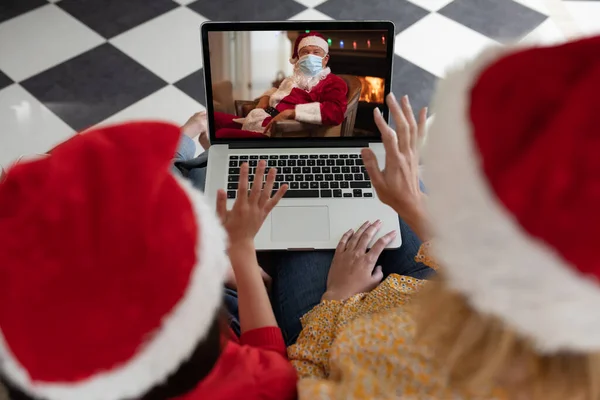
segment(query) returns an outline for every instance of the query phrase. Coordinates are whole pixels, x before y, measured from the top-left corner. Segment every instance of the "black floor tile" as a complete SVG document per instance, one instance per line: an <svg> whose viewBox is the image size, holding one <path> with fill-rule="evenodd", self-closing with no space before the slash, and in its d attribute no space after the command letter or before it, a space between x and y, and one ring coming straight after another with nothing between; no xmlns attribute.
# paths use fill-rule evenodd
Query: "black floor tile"
<svg viewBox="0 0 600 400"><path fill-rule="evenodd" d="M493 39L506 40L519 38L527 34L547 19L545 15L526 7L511 0L455 0L443 8L438 13L452 19L459 23L468 27Z"/></svg>
<svg viewBox="0 0 600 400"><path fill-rule="evenodd" d="M417 114L422 107L430 106L437 79L434 75L413 64L401 57L394 55L392 90L399 100L401 96L408 95L414 112Z"/></svg>
<svg viewBox="0 0 600 400"><path fill-rule="evenodd" d="M13 82L13 80L11 79L5 74L0 70L0 90L12 84Z"/></svg>
<svg viewBox="0 0 600 400"><path fill-rule="evenodd" d="M111 45L106 43L22 82L22 86L74 129L80 131L102 121L112 115L165 86L166 82Z"/></svg>
<svg viewBox="0 0 600 400"><path fill-rule="evenodd" d="M7 20L20 15L24 13L32 10L38 7L48 4L47 0L0 0L0 22L3 22Z"/></svg>
<svg viewBox="0 0 600 400"><path fill-rule="evenodd" d="M219 1L213 0L197 0L187 6L210 20L219 21L261 21L284 20L292 17L307 8L293 0L265 0L255 1L223 0Z"/></svg>
<svg viewBox="0 0 600 400"><path fill-rule="evenodd" d="M430 13L430 12L419 7L405 0L379 0L373 2L350 0L329 0L324 3L316 7L317 10L335 19L342 20L390 20L394 22L396 33L401 32Z"/></svg>
<svg viewBox="0 0 600 400"><path fill-rule="evenodd" d="M56 4L105 38L110 38L128 30L140 24L150 20L162 14L179 6L178 4L171 0L63 0Z"/></svg>
<svg viewBox="0 0 600 400"><path fill-rule="evenodd" d="M203 105L206 106L206 98L204 76L203 69L201 69L176 82L174 85L185 93L189 96Z"/></svg>

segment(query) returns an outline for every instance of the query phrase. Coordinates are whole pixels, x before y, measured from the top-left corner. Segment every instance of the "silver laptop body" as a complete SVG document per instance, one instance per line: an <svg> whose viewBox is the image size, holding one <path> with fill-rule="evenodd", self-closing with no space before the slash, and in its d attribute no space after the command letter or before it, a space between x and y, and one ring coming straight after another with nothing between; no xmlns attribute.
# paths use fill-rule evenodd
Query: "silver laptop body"
<svg viewBox="0 0 600 400"><path fill-rule="evenodd" d="M399 218L392 209L379 201L366 173L360 154L362 148L370 147L375 153L383 169L385 155L379 133L374 125L372 114L375 106L379 107L387 119L388 112L382 99L391 90L391 78L394 30L393 23L384 21L341 22L284 22L210 22L203 24L201 30L210 136L212 145L209 152L205 192L214 204L219 188L228 192L228 208L235 202L239 166L246 161L253 169L261 159L278 170L277 184L289 184L288 193L267 218L255 240L256 250L296 250L335 249L344 232L357 228L367 221L382 221L382 228L374 240L393 230L399 231ZM346 134L334 136L315 137L308 132L296 134L303 137L271 137L259 139L219 137L215 124L211 69L222 68L223 60L211 59L210 54L222 54L224 49L216 49L229 39L243 41L272 32L290 37L290 54L294 36L308 31L317 32L328 38L331 73L339 74L347 80L361 80L360 99L354 103L354 121L345 121L343 127ZM373 82L379 83L380 93L371 94L364 86ZM387 248L397 248L402 244L402 239L400 233ZM358 62L353 62L351 57L364 57L363 66Z"/></svg>

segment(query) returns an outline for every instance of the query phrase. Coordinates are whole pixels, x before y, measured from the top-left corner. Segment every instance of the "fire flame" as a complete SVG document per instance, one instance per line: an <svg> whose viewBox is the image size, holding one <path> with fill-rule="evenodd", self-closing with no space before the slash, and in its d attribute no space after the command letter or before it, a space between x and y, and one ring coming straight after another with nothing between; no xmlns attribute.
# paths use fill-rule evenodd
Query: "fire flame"
<svg viewBox="0 0 600 400"><path fill-rule="evenodd" d="M364 76L366 77L359 77L362 84L362 88L360 97L360 101L375 103L384 103L384 94L385 90L384 79L376 77Z"/></svg>

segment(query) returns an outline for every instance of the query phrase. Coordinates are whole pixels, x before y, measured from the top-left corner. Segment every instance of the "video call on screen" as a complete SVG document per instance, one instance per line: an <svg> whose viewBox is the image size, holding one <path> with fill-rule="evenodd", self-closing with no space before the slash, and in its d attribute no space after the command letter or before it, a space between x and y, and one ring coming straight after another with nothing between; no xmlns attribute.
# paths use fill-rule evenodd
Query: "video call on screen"
<svg viewBox="0 0 600 400"><path fill-rule="evenodd" d="M208 32L210 59L210 78L216 139L331 138L379 137L379 132L373 121L373 112L376 107L382 108L384 102L385 86L391 64L387 58L388 30L329 30L325 31L288 31ZM305 45L294 55L294 46L297 41Z"/></svg>

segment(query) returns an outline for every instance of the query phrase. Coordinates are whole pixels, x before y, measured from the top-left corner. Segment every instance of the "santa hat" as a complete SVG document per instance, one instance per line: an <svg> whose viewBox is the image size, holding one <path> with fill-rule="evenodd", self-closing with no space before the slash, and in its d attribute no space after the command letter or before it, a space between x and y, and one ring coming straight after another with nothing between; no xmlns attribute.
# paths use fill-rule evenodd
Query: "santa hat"
<svg viewBox="0 0 600 400"><path fill-rule="evenodd" d="M307 32L309 33L300 34L297 38L294 44L293 54L289 61L293 64L297 62L299 57L298 54L301 49L307 46L316 46L322 48L327 55L329 50L329 46L327 41L324 36L319 33L315 32Z"/></svg>
<svg viewBox="0 0 600 400"><path fill-rule="evenodd" d="M213 211L202 194L171 173L171 164L180 136L179 127L157 122L141 122L103 128L77 136L55 148L49 157L17 164L10 169L0 185L0 372L10 383L30 396L52 400L113 400L139 397L174 373L207 335L221 303L223 282L228 266L225 235Z"/></svg>
<svg viewBox="0 0 600 400"><path fill-rule="evenodd" d="M434 103L436 116L431 128L426 157L425 181L431 194L430 209L438 241L436 246L440 260L445 264L449 286L463 294L476 311L497 317L529 340L543 353L566 351L600 351L600 249L600 130L598 96L600 85L600 36L554 47L525 49L505 48L490 49L462 70L452 72L440 83Z"/></svg>

